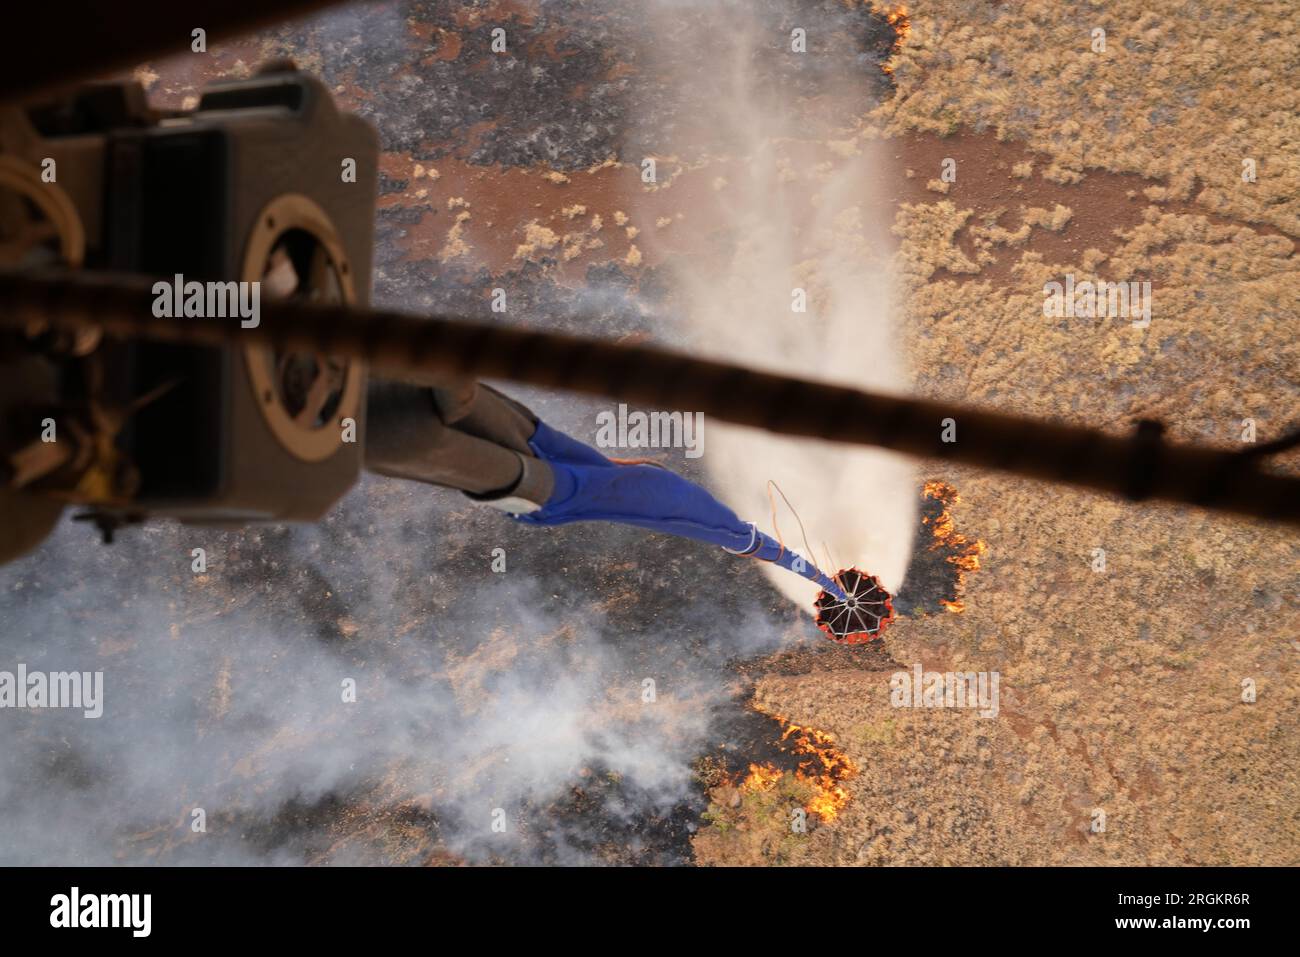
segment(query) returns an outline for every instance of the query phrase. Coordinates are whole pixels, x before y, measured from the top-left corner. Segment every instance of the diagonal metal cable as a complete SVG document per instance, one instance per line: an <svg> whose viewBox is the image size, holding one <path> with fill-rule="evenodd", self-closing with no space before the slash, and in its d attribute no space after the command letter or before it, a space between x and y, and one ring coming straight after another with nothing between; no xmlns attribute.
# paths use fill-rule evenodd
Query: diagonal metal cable
<svg viewBox="0 0 1300 957"><path fill-rule="evenodd" d="M297 303L263 303L259 327L244 330L237 319L173 319L153 316L153 280L143 277L60 270L36 273L0 272L0 326L44 321L61 328L101 327L107 334L213 346L251 342L283 350L308 350L363 359L377 372L393 379L432 373L506 379L535 386L567 390L656 407L695 410L722 421L792 436L876 446L915 456L945 460L1123 496L1133 500L1158 499L1300 526L1300 478L1261 470L1260 457L1164 440L1160 423L1142 422L1131 436L991 412L948 402L885 396L694 357L652 346L616 344L572 335L487 325L458 318ZM956 441L943 441L944 422L955 423Z"/></svg>

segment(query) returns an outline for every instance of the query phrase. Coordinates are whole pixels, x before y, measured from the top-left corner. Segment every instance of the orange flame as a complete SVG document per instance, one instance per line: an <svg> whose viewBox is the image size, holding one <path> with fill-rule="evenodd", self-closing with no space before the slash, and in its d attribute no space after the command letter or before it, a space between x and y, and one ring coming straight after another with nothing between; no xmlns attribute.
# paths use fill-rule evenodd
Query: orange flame
<svg viewBox="0 0 1300 957"><path fill-rule="evenodd" d="M940 604L949 612L960 613L965 610L965 603L959 596L964 592L966 575L981 569L981 557L987 550L986 544L980 540L972 541L957 532L951 510L953 506L960 502L960 496L952 485L939 481L929 481L924 484L923 495L943 504L942 512L931 523L932 540L931 549L944 548L950 552L945 559L958 569L956 600L941 600ZM922 517L923 522L931 521L926 517Z"/></svg>
<svg viewBox="0 0 1300 957"><path fill-rule="evenodd" d="M898 39L896 47L900 47L903 40L909 35L911 28L909 12L905 4L900 4L890 9L884 10L887 22L895 29Z"/></svg>
<svg viewBox="0 0 1300 957"><path fill-rule="evenodd" d="M741 785L742 789L751 792L765 792L774 788L780 779L782 772L769 765L760 765L752 763L749 766L749 773Z"/></svg>
<svg viewBox="0 0 1300 957"><path fill-rule="evenodd" d="M873 1L872 6L874 12L883 15L889 26L894 30L895 38L891 48L891 58L897 56L901 51L905 40L911 32L911 25L909 12L905 4L899 4L892 6L883 6ZM886 75L893 75L893 66L889 63L884 63L881 68Z"/></svg>
<svg viewBox="0 0 1300 957"><path fill-rule="evenodd" d="M858 768L847 755L836 747L833 735L810 727L793 724L782 716L768 713L785 727L781 741L789 746L792 753L803 757L794 773L794 779L812 784L817 790L805 805L805 810L826 822L833 821L852 797L843 783L858 774ZM769 763L761 765L750 763L748 774L741 784L741 789L753 793L773 790L786 772Z"/></svg>

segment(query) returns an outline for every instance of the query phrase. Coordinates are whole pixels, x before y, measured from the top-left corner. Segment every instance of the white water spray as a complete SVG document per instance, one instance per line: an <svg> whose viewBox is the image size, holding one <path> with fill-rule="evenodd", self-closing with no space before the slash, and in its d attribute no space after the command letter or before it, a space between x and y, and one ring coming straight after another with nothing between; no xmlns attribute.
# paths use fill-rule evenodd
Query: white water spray
<svg viewBox="0 0 1300 957"><path fill-rule="evenodd" d="M872 191L885 161L860 141L846 140L831 125L809 117L807 106L755 74L765 58L783 55L772 50L769 36L746 25L742 7L724 3L717 7L718 30L705 31L698 42L708 50L673 51L674 69L682 84L703 84L714 93L701 147L718 173L717 205L692 209L681 226L720 239L725 252L715 257L682 257L672 265L690 336L704 354L758 368L883 393L904 394L909 388L903 344L895 323L895 294L887 239L889 223L872 221L880 215ZM853 565L877 577L893 593L902 585L916 526L919 498L916 472L906 459L881 450L796 439L711 422L705 462L717 493L741 515L773 533L766 481L775 480L800 515L816 555L808 556L830 573ZM770 566L766 571L782 593L809 609L819 586ZM849 77L844 88L827 93L842 122L871 105ZM798 525L778 497L780 530L787 546L804 551Z"/></svg>

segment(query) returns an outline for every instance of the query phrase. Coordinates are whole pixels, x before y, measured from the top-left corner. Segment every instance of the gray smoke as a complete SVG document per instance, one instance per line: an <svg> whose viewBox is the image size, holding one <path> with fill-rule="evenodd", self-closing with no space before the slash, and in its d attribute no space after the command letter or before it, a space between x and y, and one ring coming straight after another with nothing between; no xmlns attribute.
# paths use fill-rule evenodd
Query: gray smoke
<svg viewBox="0 0 1300 957"><path fill-rule="evenodd" d="M686 595L662 635L652 620L668 589L633 603L632 616L651 615L638 630L602 609L611 585L598 586L599 572L645 544L616 532L609 541L524 528L440 490L371 480L322 525L228 533L168 524L131 531L109 548L94 542L85 526L65 523L39 553L0 569L5 628L0 669L104 671L104 716L90 721L78 710L0 710L0 863L13 864L376 862L403 859L386 825L378 847L359 839L353 820L381 808L406 808L447 850L473 861L589 860L583 833L593 820L544 817L545 808L596 777L619 782L594 818L653 814L692 797L691 761L704 747L711 710L730 696L721 661L779 646L783 635L771 622L739 613L733 629L709 631L705 608ZM190 549L206 547L211 565L205 576L191 573ZM493 547L505 548L506 573L489 570ZM195 807L207 812L207 833L190 830ZM694 549L685 559L711 566L712 553ZM610 575L613 589L629 590L632 575ZM355 681L356 703L343 701L346 680ZM643 701L646 679L654 679L654 701ZM504 816L505 833L493 832L494 814Z"/></svg>

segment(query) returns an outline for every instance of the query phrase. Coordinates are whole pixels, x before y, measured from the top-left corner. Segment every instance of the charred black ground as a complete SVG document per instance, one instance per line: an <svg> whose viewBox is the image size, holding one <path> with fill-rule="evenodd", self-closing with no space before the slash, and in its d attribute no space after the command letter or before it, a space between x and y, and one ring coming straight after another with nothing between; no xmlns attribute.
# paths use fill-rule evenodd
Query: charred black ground
<svg viewBox="0 0 1300 957"><path fill-rule="evenodd" d="M896 38L892 26L866 6L831 0L722 0L718 3L692 4L610 0L597 6L577 0L554 0L520 9L490 0L448 4L431 0L408 0L367 10L344 11L277 31L278 53L311 63L331 85L340 84L365 94L360 110L377 122L384 150L410 151L427 161L454 154L476 164L579 170L613 159L632 161L671 146L689 150L690 140L681 135L712 91L673 82L673 58L690 58L705 50L722 57L740 28L771 37L769 55L754 55L760 96L766 83L802 97L816 97L850 79L861 87L864 103L885 94L889 82L880 69ZM509 58L491 49L494 28L504 28ZM790 53L794 29L806 30L807 54ZM646 34L655 35L654 62L648 61Z"/></svg>
<svg viewBox="0 0 1300 957"><path fill-rule="evenodd" d="M951 560L958 556L960 550L951 544L935 541L933 530L936 522L944 512L945 504L939 499L923 494L920 498L920 519L913 540L911 555L903 586L893 600L894 609L901 616L924 615L942 611L941 601L954 601L958 599L959 571Z"/></svg>

